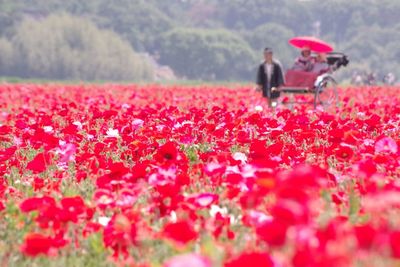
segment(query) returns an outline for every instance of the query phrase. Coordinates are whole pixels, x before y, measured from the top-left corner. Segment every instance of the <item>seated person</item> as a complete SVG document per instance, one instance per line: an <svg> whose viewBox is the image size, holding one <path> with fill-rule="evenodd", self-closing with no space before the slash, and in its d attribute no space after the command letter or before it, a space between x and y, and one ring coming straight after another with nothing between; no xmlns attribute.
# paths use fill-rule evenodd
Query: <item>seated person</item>
<svg viewBox="0 0 400 267"><path fill-rule="evenodd" d="M318 53L314 61L314 63L311 70L310 71L319 75L329 72L331 72L331 69L328 63L326 58L326 54L322 53Z"/></svg>
<svg viewBox="0 0 400 267"><path fill-rule="evenodd" d="M314 62L314 58L311 55L311 51L309 47L306 46L302 48L301 54L302 55L297 58L296 59L294 64L292 68L291 67L292 70L301 71L305 71L310 72L313 67Z"/></svg>

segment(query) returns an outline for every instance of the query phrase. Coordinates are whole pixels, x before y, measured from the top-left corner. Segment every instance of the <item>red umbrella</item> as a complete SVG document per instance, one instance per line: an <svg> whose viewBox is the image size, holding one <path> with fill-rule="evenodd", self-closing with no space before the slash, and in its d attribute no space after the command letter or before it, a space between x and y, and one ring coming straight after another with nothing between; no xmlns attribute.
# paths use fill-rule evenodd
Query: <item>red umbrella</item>
<svg viewBox="0 0 400 267"><path fill-rule="evenodd" d="M333 47L329 44L315 37L307 36L303 36L299 37L296 37L289 40L289 43L295 47L299 48L308 47L309 47L311 51L322 53L328 53L333 51Z"/></svg>

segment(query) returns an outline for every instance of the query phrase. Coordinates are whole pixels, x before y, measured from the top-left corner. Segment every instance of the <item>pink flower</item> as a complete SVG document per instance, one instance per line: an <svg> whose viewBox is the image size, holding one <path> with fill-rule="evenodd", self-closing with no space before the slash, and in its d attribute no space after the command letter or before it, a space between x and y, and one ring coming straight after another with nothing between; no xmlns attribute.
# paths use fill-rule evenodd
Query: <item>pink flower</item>
<svg viewBox="0 0 400 267"><path fill-rule="evenodd" d="M389 137L384 137L375 142L375 152L376 154L381 153L391 153L396 154L398 150L398 147L396 141Z"/></svg>
<svg viewBox="0 0 400 267"><path fill-rule="evenodd" d="M62 163L68 163L69 161L73 161L75 158L76 150L76 146L73 144L66 144L60 147L62 148L59 151L60 157L59 162Z"/></svg>
<svg viewBox="0 0 400 267"><path fill-rule="evenodd" d="M170 259L164 263L163 267L211 267L212 265L211 261L207 258L197 254L185 254L183 255L179 255L174 257Z"/></svg>
<svg viewBox="0 0 400 267"><path fill-rule="evenodd" d="M201 208L204 208L209 207L213 204L218 201L218 195L210 193L203 193L193 197L193 200L196 205Z"/></svg>

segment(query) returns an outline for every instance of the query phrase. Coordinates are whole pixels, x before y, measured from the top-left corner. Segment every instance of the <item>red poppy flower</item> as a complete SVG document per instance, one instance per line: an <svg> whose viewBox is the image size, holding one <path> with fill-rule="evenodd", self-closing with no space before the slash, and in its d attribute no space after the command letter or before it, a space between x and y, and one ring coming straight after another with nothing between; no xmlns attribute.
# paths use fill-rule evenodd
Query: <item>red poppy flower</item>
<svg viewBox="0 0 400 267"><path fill-rule="evenodd" d="M45 186L45 180L41 178L37 177L35 177L33 183L33 187L35 191L37 191L41 189Z"/></svg>
<svg viewBox="0 0 400 267"><path fill-rule="evenodd" d="M294 166L293 170L289 171L282 172L277 175L280 181L280 187L288 189L286 191L296 191L301 190L304 188L312 188L318 187L324 184L329 177L326 171L317 166L313 166L305 164Z"/></svg>
<svg viewBox="0 0 400 267"><path fill-rule="evenodd" d="M365 224L367 225L358 226L354 227L354 232L357 239L358 244L360 248L368 249L369 247L370 249L373 244L374 240L377 234L377 230L369 224Z"/></svg>
<svg viewBox="0 0 400 267"><path fill-rule="evenodd" d="M265 144L267 143L263 140L253 140L253 141L250 145L250 152L249 157L250 155L251 159L260 159L264 158L268 155L267 150Z"/></svg>
<svg viewBox="0 0 400 267"><path fill-rule="evenodd" d="M307 224L309 219L309 214L308 207L305 203L301 203L288 199L279 199L277 203L273 206L270 213L277 220L283 224L289 225L302 224Z"/></svg>
<svg viewBox="0 0 400 267"><path fill-rule="evenodd" d="M259 238L267 243L272 246L281 246L285 244L288 226L284 223L275 219L274 220L268 221L256 228L256 232Z"/></svg>
<svg viewBox="0 0 400 267"><path fill-rule="evenodd" d="M400 231L395 231L390 234L390 244L392 252L393 257L400 259Z"/></svg>
<svg viewBox="0 0 400 267"><path fill-rule="evenodd" d="M366 121L365 119L365 123L366 123L372 128L373 128L377 127L380 123L381 121L381 117L375 114L371 115Z"/></svg>
<svg viewBox="0 0 400 267"><path fill-rule="evenodd" d="M10 147L4 150L0 151L0 162L9 160L15 153L17 149L17 147L15 146L11 146L13 147Z"/></svg>
<svg viewBox="0 0 400 267"><path fill-rule="evenodd" d="M292 261L293 266L298 267L312 267L317 266L315 262L318 255L313 254L315 253L319 253L313 251L307 246L303 247L298 247L293 256Z"/></svg>
<svg viewBox="0 0 400 267"><path fill-rule="evenodd" d="M343 160L347 161L353 157L354 152L352 148L348 146L340 145L339 147L335 149L335 154L336 156L339 160Z"/></svg>
<svg viewBox="0 0 400 267"><path fill-rule="evenodd" d="M246 266L259 267L272 267L276 265L274 263L270 256L266 253L256 252L245 252L239 256L224 263L224 267L242 267Z"/></svg>
<svg viewBox="0 0 400 267"><path fill-rule="evenodd" d="M35 257L42 254L47 255L52 247L53 243L53 239L50 237L43 235L39 233L30 233L25 236L24 244L20 247L21 252L25 255L28 256Z"/></svg>
<svg viewBox="0 0 400 267"><path fill-rule="evenodd" d="M67 221L77 222L79 216L83 214L86 210L86 208L85 204L83 200L80 196L75 196L77 197L66 197L61 200L62 212L62 220Z"/></svg>
<svg viewBox="0 0 400 267"><path fill-rule="evenodd" d="M6 135L12 133L12 127L4 125L2 126L0 126L0 135Z"/></svg>
<svg viewBox="0 0 400 267"><path fill-rule="evenodd" d="M56 204L54 198L46 196L42 196L44 197L35 197L29 198L23 201L20 205L20 210L23 212L29 212L37 210L44 209L50 206L55 206Z"/></svg>
<svg viewBox="0 0 400 267"><path fill-rule="evenodd" d="M121 184L124 184L127 180L124 179L125 177L129 172L129 168L128 168L121 162L118 162L110 164L109 169L109 173L102 176L97 179L96 182L97 187L102 188L117 188L121 186Z"/></svg>
<svg viewBox="0 0 400 267"><path fill-rule="evenodd" d="M134 214L118 214L112 218L104 229L103 234L103 241L105 246L111 248L114 252L113 257L118 257L121 253L124 257L128 257L128 248L136 243L137 233L137 229L135 223L137 219Z"/></svg>
<svg viewBox="0 0 400 267"><path fill-rule="evenodd" d="M358 163L358 169L368 177L370 177L377 172L376 164L375 163L372 159L369 159L362 161Z"/></svg>
<svg viewBox="0 0 400 267"><path fill-rule="evenodd" d="M38 153L33 160L29 162L26 168L26 169L30 170L35 174L43 172L47 169L47 166L51 164L51 157L49 153Z"/></svg>
<svg viewBox="0 0 400 267"><path fill-rule="evenodd" d="M170 161L174 161L177 159L178 153L177 144L173 142L168 142L158 148L157 152L154 156L155 159L159 162Z"/></svg>
<svg viewBox="0 0 400 267"><path fill-rule="evenodd" d="M192 224L187 221L179 221L175 223L169 223L165 225L162 232L163 236L169 239L174 241L179 245L183 244L184 245L192 241L195 241L199 236L199 235L194 229Z"/></svg>

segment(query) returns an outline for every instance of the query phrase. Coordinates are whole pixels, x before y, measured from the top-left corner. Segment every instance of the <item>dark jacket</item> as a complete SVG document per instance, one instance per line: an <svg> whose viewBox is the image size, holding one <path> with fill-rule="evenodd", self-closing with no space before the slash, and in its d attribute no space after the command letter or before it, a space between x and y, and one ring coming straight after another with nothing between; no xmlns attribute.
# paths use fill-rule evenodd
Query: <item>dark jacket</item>
<svg viewBox="0 0 400 267"><path fill-rule="evenodd" d="M284 84L283 72L281 67L279 63L273 62L273 70L270 83L270 85L268 88L268 83L267 76L265 72L265 63L263 63L259 66L257 76L257 84L262 86L263 96L269 98L276 98L280 96L279 92L272 92L271 94L271 88L274 87L278 87Z"/></svg>

